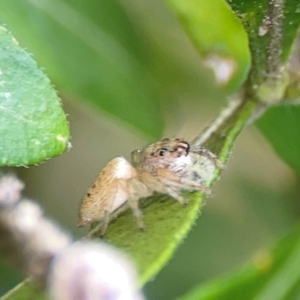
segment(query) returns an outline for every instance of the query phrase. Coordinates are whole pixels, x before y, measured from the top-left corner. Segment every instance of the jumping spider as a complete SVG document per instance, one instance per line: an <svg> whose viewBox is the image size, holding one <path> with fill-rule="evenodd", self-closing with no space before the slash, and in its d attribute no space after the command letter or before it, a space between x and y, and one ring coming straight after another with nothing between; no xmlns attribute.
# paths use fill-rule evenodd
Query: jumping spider
<svg viewBox="0 0 300 300"><path fill-rule="evenodd" d="M222 164L213 153L204 147L191 145L183 139L175 138L166 138L150 145L142 150L136 150L131 153L132 166L127 160L122 157L118 157L110 161L99 174L94 183L88 190L80 206L78 226L84 226L101 220L103 222L101 231L101 235L104 235L110 220L110 214L127 201L133 212L137 220L138 228L143 229L144 227L142 213L138 205L139 199L149 196L156 192L167 194L174 198L182 204L186 204L186 201L181 194L181 190L200 191L210 195L210 190L205 184L211 177L216 168L222 168Z"/></svg>

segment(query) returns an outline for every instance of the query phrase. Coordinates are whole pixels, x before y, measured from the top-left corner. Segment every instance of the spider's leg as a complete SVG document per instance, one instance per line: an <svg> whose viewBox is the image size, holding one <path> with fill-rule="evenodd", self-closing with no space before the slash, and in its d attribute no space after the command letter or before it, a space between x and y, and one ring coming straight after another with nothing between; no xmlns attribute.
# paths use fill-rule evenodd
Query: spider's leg
<svg viewBox="0 0 300 300"><path fill-rule="evenodd" d="M172 182L168 187L168 184L169 183L165 182L167 185L165 185L164 190L165 188L165 192L175 199L180 203L183 205L187 205L188 202L187 201L183 196L182 197L180 193L179 193L173 189L172 188L171 186Z"/></svg>
<svg viewBox="0 0 300 300"><path fill-rule="evenodd" d="M110 216L108 211L105 211L105 212L102 225L100 233L100 235L102 238L105 234L110 220Z"/></svg>
<svg viewBox="0 0 300 300"><path fill-rule="evenodd" d="M166 185L172 186L172 187L183 190L199 190L203 192L208 195L211 194L211 190L201 182L192 180L188 178L184 177L184 175L180 176L175 173L165 169L159 169L158 171L157 169L157 174L160 181Z"/></svg>
<svg viewBox="0 0 300 300"><path fill-rule="evenodd" d="M137 221L137 226L138 224L139 229L144 230L144 225L142 211L140 209L138 205L138 199L130 198L128 199L128 203L133 212L134 215Z"/></svg>
<svg viewBox="0 0 300 300"><path fill-rule="evenodd" d="M139 199L142 198L146 197L152 194L152 192L148 189L144 183L137 178L132 178L127 182L129 196L128 199L128 203L133 212L134 215L137 221L138 227L142 230L144 230L144 225L142 212L139 207Z"/></svg>
<svg viewBox="0 0 300 300"><path fill-rule="evenodd" d="M91 230L97 227L99 223L97 220L96 222L92 222L90 226L90 230Z"/></svg>
<svg viewBox="0 0 300 300"><path fill-rule="evenodd" d="M161 182L164 184L165 188L165 193L167 193L180 202L180 203L185 204L187 203L187 200L183 198L179 193L183 190L197 191L201 191L207 195L211 195L211 189L204 185L204 184L190 180L184 178L179 181L181 182L176 182L167 180L164 178L160 178Z"/></svg>
<svg viewBox="0 0 300 300"><path fill-rule="evenodd" d="M101 237L101 238L105 235L108 225L110 221L110 215L108 211L105 211L104 213L104 217L99 221L92 222L90 227L90 231L88 233L84 238Z"/></svg>
<svg viewBox="0 0 300 300"><path fill-rule="evenodd" d="M178 180L178 176L176 176L171 172L164 169L159 169L156 175L155 176L151 174L147 173L141 173L140 175L142 180L147 186L150 190L165 194L169 194L170 196L174 198L182 204L186 204L186 200L180 195L180 190L181 190L180 186L176 185L176 188L172 188L172 184L173 186L174 187L173 180ZM165 174L167 178L164 177Z"/></svg>
<svg viewBox="0 0 300 300"><path fill-rule="evenodd" d="M188 187L186 189L192 188L193 189L199 190L203 192L207 195L210 195L211 193L211 189L202 183L198 181L199 182L196 182L192 180L182 177L181 179L180 177L180 182L184 187Z"/></svg>
<svg viewBox="0 0 300 300"><path fill-rule="evenodd" d="M102 232L101 234L103 225L103 220L99 221L96 221L91 223L89 232L87 236L90 237L94 236L98 236L103 237Z"/></svg>

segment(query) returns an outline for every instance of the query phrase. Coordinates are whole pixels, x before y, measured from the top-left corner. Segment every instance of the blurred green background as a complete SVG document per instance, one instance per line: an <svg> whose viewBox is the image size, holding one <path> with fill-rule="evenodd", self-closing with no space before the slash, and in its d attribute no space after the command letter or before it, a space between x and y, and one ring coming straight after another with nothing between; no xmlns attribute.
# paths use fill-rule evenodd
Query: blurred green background
<svg viewBox="0 0 300 300"><path fill-rule="evenodd" d="M144 146L162 136L176 136L191 139L226 105L225 93L214 84L212 72L202 66L200 58L174 16L161 1L132 0L122 1L58 1L42 0L15 1L1 0L0 20L10 29L21 45L31 53L48 75L59 92L70 124L73 148L68 152L39 166L15 170L26 183L26 196L37 200L49 215L79 238L87 231L76 227L78 206L83 195L105 163L115 156L122 155L128 158L131 151ZM228 167L214 188L215 197L208 199L195 226L170 262L156 278L145 286L144 291L148 299L163 300L176 298L198 284L217 277L237 267L258 253L265 245L270 245L283 236L299 217L299 181L289 167L277 157L271 147L252 124L240 136L234 148ZM20 276L1 260L0 289L2 294L20 280ZM141 119L144 126L137 129Z"/></svg>

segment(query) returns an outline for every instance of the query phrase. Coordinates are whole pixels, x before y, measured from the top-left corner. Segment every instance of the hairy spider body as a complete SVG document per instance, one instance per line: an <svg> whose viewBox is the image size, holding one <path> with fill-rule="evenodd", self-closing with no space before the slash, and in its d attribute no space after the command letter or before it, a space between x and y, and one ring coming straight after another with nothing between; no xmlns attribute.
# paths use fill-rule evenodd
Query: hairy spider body
<svg viewBox="0 0 300 300"><path fill-rule="evenodd" d="M119 157L114 159L109 162L99 174L94 183L89 189L81 204L79 216L78 226L84 226L98 221L103 220L103 224L101 234L104 235L109 222L109 218L111 213L127 201L133 212L137 220L139 228L144 229L142 214L138 206L138 200L151 195L156 192L167 194L174 198L182 204L186 204L186 200L181 195L182 190L187 190L192 191L199 190L209 195L210 190L205 184L211 177L216 167L222 168L222 165L214 154L203 147L190 145L185 140L176 138L167 138L150 145L142 150L136 150L132 152L132 166L125 158Z"/></svg>

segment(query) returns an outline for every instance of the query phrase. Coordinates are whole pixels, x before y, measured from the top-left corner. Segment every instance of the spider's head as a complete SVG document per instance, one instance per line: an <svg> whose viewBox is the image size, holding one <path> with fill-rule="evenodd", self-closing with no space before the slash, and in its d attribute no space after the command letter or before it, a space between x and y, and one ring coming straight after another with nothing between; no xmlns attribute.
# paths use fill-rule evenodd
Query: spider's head
<svg viewBox="0 0 300 300"><path fill-rule="evenodd" d="M190 146L185 140L177 138L166 138L162 140L147 147L152 157L161 158L177 158L182 156L186 156L189 154Z"/></svg>
<svg viewBox="0 0 300 300"><path fill-rule="evenodd" d="M132 162L134 166L138 166L141 164L149 164L154 166L152 167L158 167L163 168L168 166L179 158L188 156L190 149L190 145L185 140L177 138L166 138L150 145L142 150L136 150L131 153Z"/></svg>

